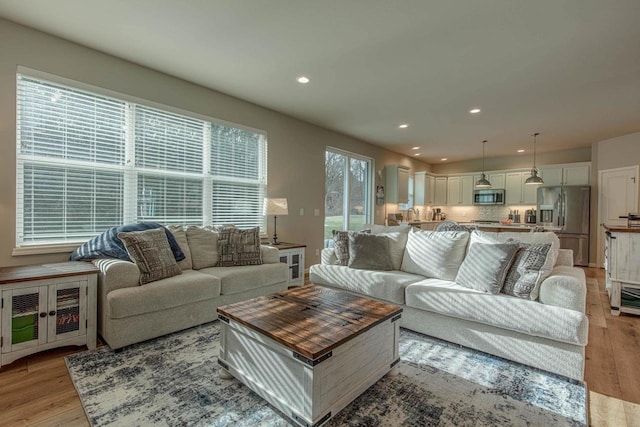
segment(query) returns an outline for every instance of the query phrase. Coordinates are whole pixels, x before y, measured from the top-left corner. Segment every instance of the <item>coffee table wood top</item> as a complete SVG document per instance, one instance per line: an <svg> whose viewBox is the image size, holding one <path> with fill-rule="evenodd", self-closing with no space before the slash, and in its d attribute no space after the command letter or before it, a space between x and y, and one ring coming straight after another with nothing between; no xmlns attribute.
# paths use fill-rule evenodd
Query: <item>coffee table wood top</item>
<svg viewBox="0 0 640 427"><path fill-rule="evenodd" d="M374 326L400 314L403 310L398 306L337 290L316 286L303 286L276 293L227 305L217 308L218 313L266 336L310 359L314 360Z"/></svg>

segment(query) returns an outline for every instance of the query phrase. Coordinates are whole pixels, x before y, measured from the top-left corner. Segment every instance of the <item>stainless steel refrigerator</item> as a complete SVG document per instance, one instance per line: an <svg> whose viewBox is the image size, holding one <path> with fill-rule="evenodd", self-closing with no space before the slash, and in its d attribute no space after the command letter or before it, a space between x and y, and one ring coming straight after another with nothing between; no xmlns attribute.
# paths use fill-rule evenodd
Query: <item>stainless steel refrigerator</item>
<svg viewBox="0 0 640 427"><path fill-rule="evenodd" d="M560 240L560 248L573 249L574 265L589 266L589 235L590 203L590 186L557 186L555 187L540 187L537 191L537 209L538 215L536 224L540 226L554 229Z"/></svg>

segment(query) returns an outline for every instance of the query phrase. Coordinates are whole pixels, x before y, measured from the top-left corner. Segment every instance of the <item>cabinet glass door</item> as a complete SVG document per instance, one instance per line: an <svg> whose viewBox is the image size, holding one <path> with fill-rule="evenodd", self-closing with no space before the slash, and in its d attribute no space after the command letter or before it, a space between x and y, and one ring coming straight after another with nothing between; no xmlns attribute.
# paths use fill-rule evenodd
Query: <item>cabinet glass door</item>
<svg viewBox="0 0 640 427"><path fill-rule="evenodd" d="M86 284L79 282L74 282L56 285L50 288L48 317L49 341L53 341L64 338L86 334Z"/></svg>
<svg viewBox="0 0 640 427"><path fill-rule="evenodd" d="M37 287L3 292L2 296L4 304L9 304L8 309L3 310L3 342L2 353L9 352L36 346L40 344L46 343L46 318L40 316L46 311L46 288L41 289Z"/></svg>
<svg viewBox="0 0 640 427"><path fill-rule="evenodd" d="M290 267L291 271L291 280L299 279L300 275L300 255L298 254L293 254L291 255L292 259Z"/></svg>

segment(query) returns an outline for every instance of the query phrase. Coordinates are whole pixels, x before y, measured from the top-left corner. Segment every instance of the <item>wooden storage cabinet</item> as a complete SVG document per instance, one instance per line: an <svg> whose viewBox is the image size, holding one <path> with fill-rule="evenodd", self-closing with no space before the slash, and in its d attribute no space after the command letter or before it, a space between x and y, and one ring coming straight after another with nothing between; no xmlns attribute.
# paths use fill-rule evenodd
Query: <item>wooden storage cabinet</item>
<svg viewBox="0 0 640 427"><path fill-rule="evenodd" d="M282 243L276 247L279 249L280 255L280 262L289 265L289 286L301 286L304 284L305 266L305 252L306 246L292 243Z"/></svg>
<svg viewBox="0 0 640 427"><path fill-rule="evenodd" d="M474 188L473 176L457 176L455 177L447 177L447 205L472 205L473 199L473 186Z"/></svg>
<svg viewBox="0 0 640 427"><path fill-rule="evenodd" d="M448 177L436 177L434 185L434 205L438 206L442 206L447 204L447 185Z"/></svg>
<svg viewBox="0 0 640 427"><path fill-rule="evenodd" d="M66 345L86 345L90 349L96 348L96 272L87 274L83 270L87 268L92 269L93 265L87 264L92 267L78 266L85 274L44 278L42 266L23 267L0 269L0 293L2 301L0 316L0 366L10 363L19 358L43 350ZM16 270L28 274L15 274Z"/></svg>
<svg viewBox="0 0 640 427"><path fill-rule="evenodd" d="M605 227L606 231L605 250L605 278L606 288L609 295L612 315L619 315L620 312L640 315L640 266L637 257L640 252L640 229L629 229L625 227Z"/></svg>

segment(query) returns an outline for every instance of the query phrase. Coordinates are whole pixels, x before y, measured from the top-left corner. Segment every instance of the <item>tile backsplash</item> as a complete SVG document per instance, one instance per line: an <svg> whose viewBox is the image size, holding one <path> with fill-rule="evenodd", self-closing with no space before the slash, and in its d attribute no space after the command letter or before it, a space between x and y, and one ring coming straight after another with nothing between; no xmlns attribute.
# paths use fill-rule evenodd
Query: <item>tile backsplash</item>
<svg viewBox="0 0 640 427"><path fill-rule="evenodd" d="M504 220L508 218L510 210L518 210L521 217L521 222L524 222L525 211L529 209L536 209L535 205L492 205L488 206L442 206L441 210L446 213L446 219L461 222L470 222L473 220ZM425 206L420 207L420 219L430 220L431 218L426 216L432 211Z"/></svg>

